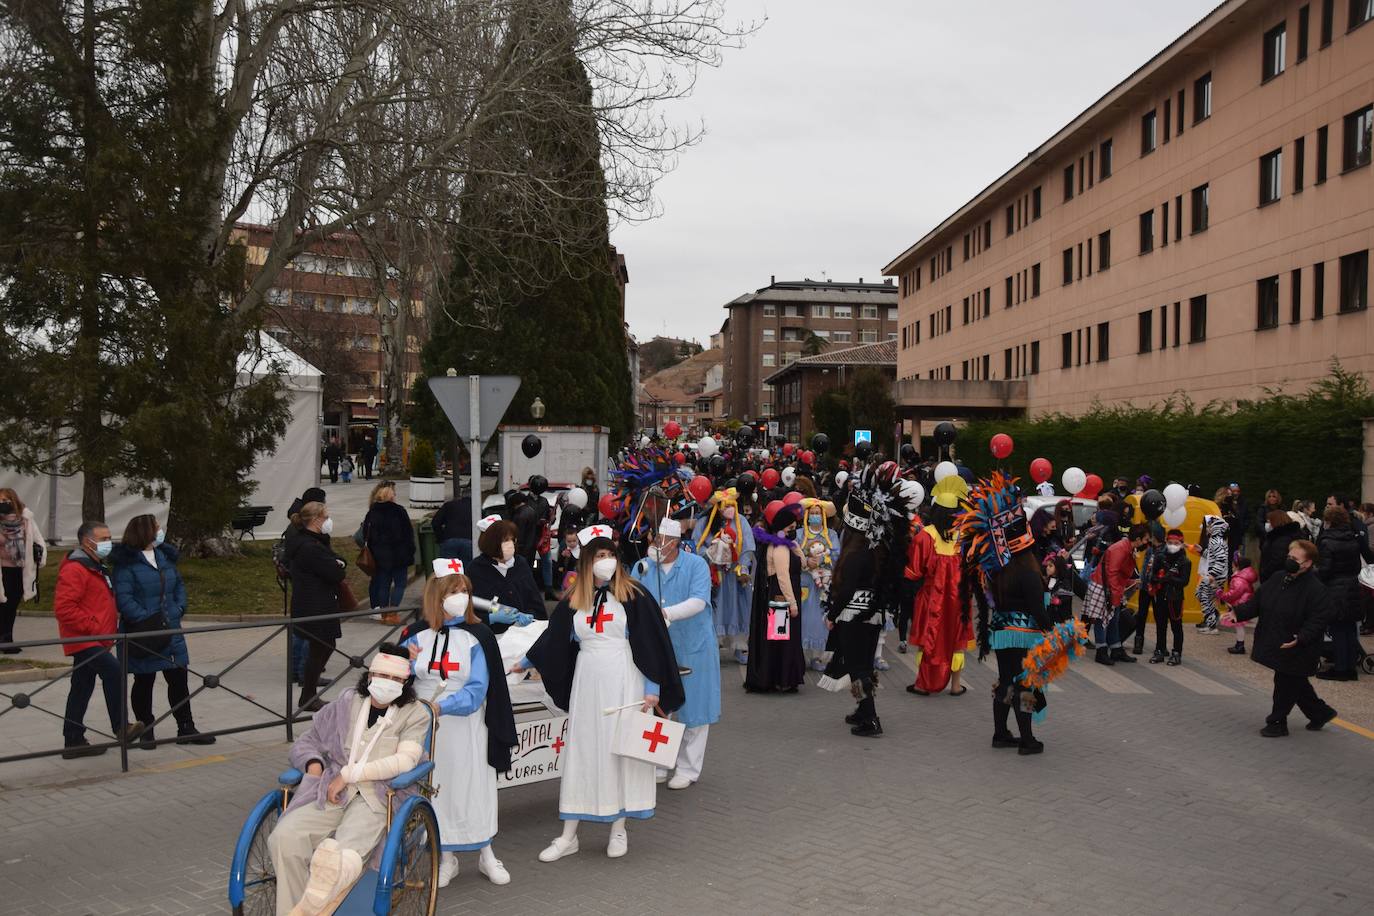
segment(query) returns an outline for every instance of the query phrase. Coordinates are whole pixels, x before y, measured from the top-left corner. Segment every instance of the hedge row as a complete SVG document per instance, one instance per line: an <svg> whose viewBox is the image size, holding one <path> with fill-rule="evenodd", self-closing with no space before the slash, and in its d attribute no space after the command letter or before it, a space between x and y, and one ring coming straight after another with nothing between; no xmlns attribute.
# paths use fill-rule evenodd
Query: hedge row
<svg viewBox="0 0 1374 916"><path fill-rule="evenodd" d="M1183 398L1149 408L1098 406L1081 416L1049 415L1036 419L974 421L960 431L956 447L960 460L982 476L1001 464L1029 485L1029 462L1043 456L1053 463L1056 490L1064 469L1076 465L1103 478L1108 487L1115 476L1151 475L1159 488L1170 480L1199 485L1204 496L1233 481L1240 483L1251 507L1257 506L1266 488L1279 488L1287 504L1296 498L1314 499L1320 504L1331 493L1360 495L1363 459L1363 419L1374 416L1374 397L1365 378L1333 364L1331 374L1297 397L1270 391L1265 399L1197 407ZM999 431L1011 435L1016 448L1006 462L996 462L989 450L988 441Z"/></svg>

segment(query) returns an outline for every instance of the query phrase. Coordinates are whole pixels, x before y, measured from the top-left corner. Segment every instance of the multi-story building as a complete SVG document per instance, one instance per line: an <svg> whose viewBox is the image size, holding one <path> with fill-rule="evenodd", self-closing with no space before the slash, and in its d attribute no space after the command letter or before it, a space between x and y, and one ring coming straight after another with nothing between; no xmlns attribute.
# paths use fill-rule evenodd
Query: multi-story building
<svg viewBox="0 0 1374 916"><path fill-rule="evenodd" d="M883 268L899 281L898 401L907 418L983 411L1082 412L1095 402L1146 405L1182 392L1198 403L1261 396L1267 387L1299 389L1327 372L1332 358L1365 375L1374 370L1374 330L1369 311L1369 252L1374 243L1374 169L1370 169L1374 87L1374 0L1228 0Z"/></svg>
<svg viewBox="0 0 1374 916"><path fill-rule="evenodd" d="M853 372L861 368L875 368L885 373L890 380L895 378L897 342L889 341L844 348L831 348L818 355L802 357L775 371L764 380L774 391L773 416L779 425L779 434L794 442L807 442L816 430L812 410L815 399L827 391L845 386ZM889 430L880 430L880 441L885 441Z"/></svg>
<svg viewBox="0 0 1374 916"><path fill-rule="evenodd" d="M897 336L897 287L890 279L882 283L819 281L778 281L773 277L769 285L728 302L729 317L720 331L724 338L723 399L724 419L747 421L774 416L775 410L774 392L765 379L776 370L812 352L894 340Z"/></svg>
<svg viewBox="0 0 1374 916"><path fill-rule="evenodd" d="M649 433L660 432L666 422L675 421L690 435L699 436L712 429L718 418L716 414L717 394L721 388L722 367L720 350L710 348L644 379L638 413L641 429Z"/></svg>

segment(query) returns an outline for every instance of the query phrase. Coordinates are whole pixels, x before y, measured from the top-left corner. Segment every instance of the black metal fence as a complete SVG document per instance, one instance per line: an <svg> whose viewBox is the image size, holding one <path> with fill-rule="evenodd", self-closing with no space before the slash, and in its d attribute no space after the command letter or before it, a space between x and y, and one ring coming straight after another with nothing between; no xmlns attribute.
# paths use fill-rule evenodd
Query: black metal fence
<svg viewBox="0 0 1374 916"><path fill-rule="evenodd" d="M109 734L84 722L74 723L107 741L90 743L93 749L119 749L122 770L128 772L128 749L143 744L145 738L129 735L129 643L135 640L146 653L149 641L178 635L187 636L245 630L267 630L266 636L214 673L187 666L188 681L199 680L186 697L157 718L149 729L171 717L205 691L223 690L263 713L262 721L201 732L206 735L220 736L283 726L288 741L294 740L294 724L312 718L293 702L293 641L303 639L329 646L331 653L347 660L350 670L366 668L366 658L418 615L417 607L405 606L384 610L401 614L401 622L383 625L382 635L359 654L350 654L338 648L334 640L324 639L292 626L311 622L336 621L378 617L379 610L365 610L296 618L273 616L257 620L160 630L2 643L0 647L26 649L84 643L113 643L108 650L119 660L121 704L120 722L116 734ZM287 641L284 666L285 702L282 709L273 709L231 684L227 679L248 659L280 637ZM29 684L0 686L0 697L6 704L0 711L0 739L4 738L5 717L20 713L42 713L66 724L65 704L61 712L42 706L39 699L67 698L54 689L60 682L68 682L77 671L100 656L92 655L28 691L15 689ZM62 755L65 742L52 747L0 756L0 764ZM176 664L165 651L151 653L156 657ZM176 743L178 736L154 740L155 744ZM11 744L0 740L0 748Z"/></svg>

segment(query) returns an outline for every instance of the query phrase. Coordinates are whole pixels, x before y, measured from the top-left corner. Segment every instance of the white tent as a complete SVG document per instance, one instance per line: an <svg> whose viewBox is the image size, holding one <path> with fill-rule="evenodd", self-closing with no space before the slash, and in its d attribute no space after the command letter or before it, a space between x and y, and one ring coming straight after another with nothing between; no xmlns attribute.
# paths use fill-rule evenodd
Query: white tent
<svg viewBox="0 0 1374 916"><path fill-rule="evenodd" d="M286 511L293 499L305 489L319 484L322 410L321 372L266 333L260 333L260 352L241 355L238 370L241 383L280 371L290 412L286 429L274 452L259 455L251 476L258 486L250 498L250 504L273 507L266 524L257 533L275 536L287 526ZM12 487L32 512L48 539L71 542L81 521L83 476L25 475L0 467L0 486ZM117 539L127 522L136 515L151 512L165 519L167 503L125 492L126 486L117 479L108 482L105 497L105 519Z"/></svg>

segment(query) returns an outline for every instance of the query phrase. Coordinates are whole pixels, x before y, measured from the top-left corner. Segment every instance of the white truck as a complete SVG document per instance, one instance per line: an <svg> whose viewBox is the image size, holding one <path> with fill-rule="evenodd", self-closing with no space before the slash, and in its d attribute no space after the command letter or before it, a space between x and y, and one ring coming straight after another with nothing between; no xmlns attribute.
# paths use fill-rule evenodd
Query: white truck
<svg viewBox="0 0 1374 916"><path fill-rule="evenodd" d="M498 478L497 493L523 488L532 475L541 475L548 479L550 490L558 490L580 485L582 470L588 466L595 471L599 490L605 491L609 467L608 428L600 426L511 426L498 427L500 472ZM543 447L534 458L526 458L522 450L522 441L531 434L540 438Z"/></svg>

